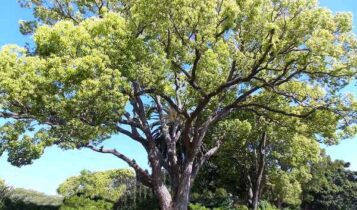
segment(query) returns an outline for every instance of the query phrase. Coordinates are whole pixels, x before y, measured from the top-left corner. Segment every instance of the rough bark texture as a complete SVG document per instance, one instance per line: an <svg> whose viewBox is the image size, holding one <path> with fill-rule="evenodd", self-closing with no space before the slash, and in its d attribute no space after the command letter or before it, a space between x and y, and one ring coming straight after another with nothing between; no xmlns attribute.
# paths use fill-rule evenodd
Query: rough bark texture
<svg viewBox="0 0 357 210"><path fill-rule="evenodd" d="M168 189L162 182L157 185L154 186L155 192L159 200L160 208L160 209L165 210L187 210L188 208L191 185L191 183L192 163L189 163L186 168L185 170L181 175L180 183L178 183L178 188L174 191L175 195L176 196L172 197Z"/></svg>
<svg viewBox="0 0 357 210"><path fill-rule="evenodd" d="M181 179L179 184L177 193L175 197L174 204L174 210L187 210L187 209L189 202L189 198L191 186L191 179L192 169L193 163L191 162L189 163L188 163L182 175L181 174Z"/></svg>
<svg viewBox="0 0 357 210"><path fill-rule="evenodd" d="M167 186L161 185L159 186L155 186L154 189L156 195L159 201L159 205L161 210L172 210L174 209L173 206L172 198L170 193L166 187Z"/></svg>

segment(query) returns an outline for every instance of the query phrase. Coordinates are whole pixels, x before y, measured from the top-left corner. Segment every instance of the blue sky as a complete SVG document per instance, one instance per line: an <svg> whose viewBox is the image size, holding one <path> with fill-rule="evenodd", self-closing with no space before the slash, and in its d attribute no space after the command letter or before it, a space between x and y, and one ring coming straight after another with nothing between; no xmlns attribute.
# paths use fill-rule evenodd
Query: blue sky
<svg viewBox="0 0 357 210"><path fill-rule="evenodd" d="M47 148L43 156L31 165L19 168L11 166L6 160L6 155L0 156L0 178L5 180L8 184L16 187L29 188L50 194L56 194L56 187L68 177L79 174L80 171L84 169L95 171L128 167L124 162L110 155L100 154L87 150L76 150L64 151L55 147ZM20 8L15 0L3 0L0 5L0 46L11 43L23 46L26 42L30 42L31 37L20 35L18 28L18 21L21 20L31 19L31 11ZM135 159L140 165L147 166L147 161L144 150L134 142L130 141L124 136L114 136L106 142L106 146L111 147L115 147L124 153ZM327 152L335 159L342 159L352 163L351 168L357 171L357 138L349 140L345 140L336 146L326 147ZM357 32L357 0L319 0L322 6L327 7L336 12L341 11L351 11L354 15L354 31ZM357 96L357 90L356 86L352 85L346 91L351 92Z"/></svg>

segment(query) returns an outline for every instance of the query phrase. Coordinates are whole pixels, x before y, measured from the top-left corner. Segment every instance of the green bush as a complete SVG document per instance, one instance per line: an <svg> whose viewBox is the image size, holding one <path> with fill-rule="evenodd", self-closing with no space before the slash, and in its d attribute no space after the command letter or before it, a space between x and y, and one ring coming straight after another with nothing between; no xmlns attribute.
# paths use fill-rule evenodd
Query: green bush
<svg viewBox="0 0 357 210"><path fill-rule="evenodd" d="M214 191L215 192L209 191L205 191L202 193L193 193L191 198L191 202L195 204L197 203L202 205L208 208L232 209L235 201L236 199L224 189L223 188L219 188Z"/></svg>
<svg viewBox="0 0 357 210"><path fill-rule="evenodd" d="M83 196L72 196L72 197L65 199L63 204L60 208L60 210L109 210L113 209L113 205L112 203L101 200L94 200L87 198Z"/></svg>
<svg viewBox="0 0 357 210"><path fill-rule="evenodd" d="M239 205L232 207L223 206L212 208L208 208L202 205L203 204L196 203L194 204L190 204L189 206L189 210L249 210L249 208L247 206L243 205Z"/></svg>
<svg viewBox="0 0 357 210"><path fill-rule="evenodd" d="M189 210L209 210L209 209L205 207L200 204L196 203L197 204L190 204L189 206Z"/></svg>
<svg viewBox="0 0 357 210"><path fill-rule="evenodd" d="M236 205L235 208L237 210L249 210L249 208L245 205Z"/></svg>
<svg viewBox="0 0 357 210"><path fill-rule="evenodd" d="M261 201L260 201L259 205L259 209L262 210L279 210L279 208L278 208L274 205L268 202L268 201L263 200Z"/></svg>

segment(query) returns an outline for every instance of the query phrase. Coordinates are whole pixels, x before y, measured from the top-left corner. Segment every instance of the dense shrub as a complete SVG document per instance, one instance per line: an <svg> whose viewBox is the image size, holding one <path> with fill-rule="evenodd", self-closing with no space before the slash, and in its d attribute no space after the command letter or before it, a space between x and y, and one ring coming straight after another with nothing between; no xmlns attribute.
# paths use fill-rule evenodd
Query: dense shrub
<svg viewBox="0 0 357 210"><path fill-rule="evenodd" d="M247 206L243 205L237 205L233 207L222 206L220 207L210 208L206 207L201 204L197 203L193 204L191 203L189 206L189 210L249 210L249 208Z"/></svg>
<svg viewBox="0 0 357 210"><path fill-rule="evenodd" d="M93 200L89 198L82 196L73 196L69 198L64 200L64 202L60 209L61 210L112 210L113 208L113 203L107 202L103 200Z"/></svg>
<svg viewBox="0 0 357 210"><path fill-rule="evenodd" d="M231 208L233 207L234 203L237 199L230 194L224 189L223 188L219 188L214 191L209 191L207 190L201 193L192 193L191 200L192 203L198 203L203 205L208 208L216 208L220 207Z"/></svg>
<svg viewBox="0 0 357 210"><path fill-rule="evenodd" d="M196 203L197 204L190 204L189 206L189 210L209 210L209 209L205 207L200 204Z"/></svg>
<svg viewBox="0 0 357 210"><path fill-rule="evenodd" d="M262 210L279 210L276 206L268 202L268 201L263 200L261 201L260 201L259 205L259 209Z"/></svg>

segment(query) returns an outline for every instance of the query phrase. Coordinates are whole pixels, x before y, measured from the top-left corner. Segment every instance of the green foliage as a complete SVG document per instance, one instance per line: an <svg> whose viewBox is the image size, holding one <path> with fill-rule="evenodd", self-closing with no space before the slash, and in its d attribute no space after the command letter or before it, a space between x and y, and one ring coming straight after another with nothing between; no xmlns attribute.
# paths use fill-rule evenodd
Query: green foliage
<svg viewBox="0 0 357 210"><path fill-rule="evenodd" d="M325 156L322 161L312 166L312 179L307 183L303 185L304 197L302 206L308 209L326 209L330 210L347 209L357 209L357 172L354 172L347 169L349 164L342 161L333 161L328 157Z"/></svg>
<svg viewBox="0 0 357 210"><path fill-rule="evenodd" d="M249 208L243 205L238 205L234 207L221 206L219 207L212 208L208 208L198 203L194 204L191 203L189 206L189 210L248 210Z"/></svg>
<svg viewBox="0 0 357 210"><path fill-rule="evenodd" d="M68 179L58 187L58 192L64 197L54 196L50 196L31 190L21 189L17 188L13 190L6 186L4 182L0 179L0 209L9 210L69 210L105 210L118 209L125 210L158 209L157 202L149 189L136 182L135 175L132 170L124 169L118 170L111 170L100 172L96 172L82 171L80 175Z"/></svg>
<svg viewBox="0 0 357 210"><path fill-rule="evenodd" d="M269 117L256 117L243 112L230 117L244 120L245 124L249 125L249 129L242 135L233 135L226 138L220 152L209 163L204 166L203 170L194 187L194 191L200 194L207 189L212 190L218 188L223 188L229 192L234 197L239 197L240 202L247 203L250 189L252 191L256 181L254 179L258 176L257 172L261 158L265 159L266 165L263 171L262 184L262 197L272 202L279 202L291 206L298 206L301 202L302 185L311 179L310 168L310 164L317 163L320 159L320 148L314 133L307 130L308 126L304 120L283 118L275 118L274 121ZM268 136L264 148L264 156L259 156L261 141L261 135L263 132ZM209 206L208 202L201 201L202 205ZM211 135L215 138L216 132ZM238 127L244 129L244 126Z"/></svg>
<svg viewBox="0 0 357 210"><path fill-rule="evenodd" d="M262 210L278 210L280 209L274 206L276 205L273 205L267 201L265 200L261 200L263 201L260 201L259 205L259 209Z"/></svg>
<svg viewBox="0 0 357 210"><path fill-rule="evenodd" d="M9 151L10 160L14 165L28 164L43 153L43 148L56 143L64 148L78 148L92 143L97 144L117 132L118 121L123 115L125 106L133 99L134 84L139 84L141 90L150 90L147 96L179 97L186 112L194 110L203 95L212 95L203 109L206 117L228 105L235 107L234 101L244 93L251 97L238 107L265 115L280 116L284 113L305 114L322 107L337 109L339 113L323 109L315 112L315 119L324 114L329 124L320 128L313 123L306 129L316 133L327 142L336 142L339 138L353 135L356 130L339 124L342 118L349 124L354 103L351 98L338 96L337 91L345 86L356 75L355 60L357 43L351 32L351 15L347 13L334 14L330 11L319 7L315 0L281 1L264 0L239 2L231 0L220 3L216 0L204 1L167 1L159 4L140 0L132 2L113 0L103 1L102 5L95 1L83 1L61 0L53 4L45 0L21 0L22 6L33 9L37 22L22 22L21 27L23 33L34 33L35 51L31 53L20 47L6 46L0 53L0 63L1 109L7 112L2 116L13 118L25 125L7 124L0 132L3 137L1 148ZM43 126L34 136L24 135L26 131L34 130L34 123ZM175 84L184 87L175 96ZM174 108L167 100L162 100L164 104ZM195 82L193 86L190 74L194 74ZM336 134L336 127L341 128L342 133ZM233 121L234 126L245 121ZM147 107L152 107L152 100L148 102ZM216 92L226 85L223 92ZM222 127L231 127L223 122ZM227 85L227 78L233 82ZM153 115L148 115L148 122Z"/></svg>
<svg viewBox="0 0 357 210"><path fill-rule="evenodd" d="M209 210L209 209L199 204L190 204L189 207L190 210Z"/></svg>
<svg viewBox="0 0 357 210"><path fill-rule="evenodd" d="M237 210L249 210L249 208L245 205L235 205L237 206L236 209Z"/></svg>
<svg viewBox="0 0 357 210"><path fill-rule="evenodd" d="M147 208L154 209L158 208L156 204L157 202L153 197L152 192L146 187L138 183L137 183L135 175L133 171L128 169L120 169L118 170L110 170L99 172L82 171L80 175L68 178L65 182L60 185L57 190L59 194L63 195L65 197L63 209L74 209L79 208L98 209L101 205L104 209L117 208L124 210L138 210L142 208Z"/></svg>
<svg viewBox="0 0 357 210"><path fill-rule="evenodd" d="M137 177L149 183L160 185L161 172L152 177L129 158L113 150L103 150L99 145L106 139L115 134L124 134L142 144L148 154L152 171L185 172L192 166L194 172L213 153L224 141L223 152L217 158L213 172L220 176L220 180L203 179L201 186L222 187L228 192L243 198L256 182L251 179L258 176L276 197L268 199L298 206L301 195L301 184L311 179L309 166L319 160L319 142L333 144L356 133L357 104L351 96L340 95L339 91L355 78L357 73L357 41L352 32L352 16L348 13L336 13L320 7L316 0L248 0L244 1L228 0L165 0L161 1L133 0L78 0L21 0L22 6L33 9L36 22L21 22L21 33L33 35L35 49L29 50L15 46L4 46L0 52L0 117L12 119L0 128L0 154L7 150L11 164L19 166L30 163L41 156L45 148L54 144L66 149L89 147L99 152L114 154L136 169ZM69 196L81 195L91 199L104 199L112 202L127 192L127 185L117 185L112 189L108 188L113 179L112 175L104 173L91 174L84 172L80 178L73 178L59 189ZM153 134L158 127L163 134L165 145L156 142ZM168 109L174 112L171 123L164 119ZM262 148L260 139L263 134L269 137ZM89 184L83 189L78 188L83 182ZM258 175L259 167L264 172L264 176ZM172 197L176 196L176 189L172 188ZM102 188L97 193L94 188ZM181 178L183 174L174 174Z"/></svg>
<svg viewBox="0 0 357 210"><path fill-rule="evenodd" d="M131 187L133 180L135 180L134 174L132 170L120 169L122 170L111 170L103 172L98 172L82 171L80 175L78 176L68 178L67 180L58 187L58 193L66 197L71 197L77 195L82 195L90 199L101 199L109 201L114 203L120 199L124 194L127 189Z"/></svg>
<svg viewBox="0 0 357 210"><path fill-rule="evenodd" d="M217 208L219 207L224 208L222 207L228 208L232 207L235 200L234 201L235 198L224 189L223 188L219 188L214 191L214 192L206 190L206 191L198 193L192 193L191 200L192 203L197 204L195 203L202 204L208 208Z"/></svg>
<svg viewBox="0 0 357 210"><path fill-rule="evenodd" d="M1 210L5 208L4 200L5 202L5 200L8 196L10 192L10 188L7 186L6 185L4 181L5 180L0 179L0 208Z"/></svg>
<svg viewBox="0 0 357 210"><path fill-rule="evenodd" d="M50 196L31 190L29 190L18 188L11 190L11 192L5 197L4 202L4 208L5 210L9 209L24 210L58 210L61 204L62 204L63 198L58 196Z"/></svg>
<svg viewBox="0 0 357 210"><path fill-rule="evenodd" d="M73 196L68 198L66 198L63 203L63 204L60 208L60 210L112 210L113 208L113 203L107 202L103 200L93 200L84 196Z"/></svg>
<svg viewBox="0 0 357 210"><path fill-rule="evenodd" d="M301 186L302 181L300 181L296 178L296 174L293 172L291 173L285 172L281 170L273 170L269 176L269 181L268 185L270 185L272 191L271 191L274 195L275 199L279 202L295 206L299 206L301 202L301 195L302 191Z"/></svg>

